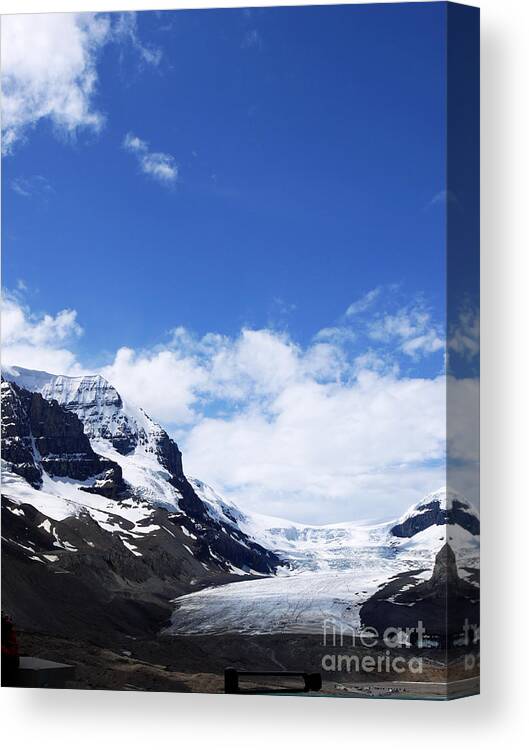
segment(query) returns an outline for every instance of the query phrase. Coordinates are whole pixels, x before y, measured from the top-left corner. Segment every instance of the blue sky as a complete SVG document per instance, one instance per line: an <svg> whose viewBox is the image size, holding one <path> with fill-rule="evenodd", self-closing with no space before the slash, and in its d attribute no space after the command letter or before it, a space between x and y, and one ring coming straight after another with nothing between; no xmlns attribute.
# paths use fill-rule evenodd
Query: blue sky
<svg viewBox="0 0 529 750"><path fill-rule="evenodd" d="M233 334L243 325L265 326L295 305L285 322L304 343L321 327L334 321L357 296L382 283L401 283L410 294L420 290L442 315L443 263L443 206L430 203L444 186L443 110L444 102L442 5L351 8L347 7L238 11L147 13L137 15L138 35L163 54L158 66L142 64L133 48L109 43L101 53L94 107L106 116L105 128L97 135L80 131L72 144L52 136L53 124L43 118L4 164L4 284L12 288L21 277L35 295L35 304L46 311L58 305L75 308L89 334L80 343L83 354L97 360L101 352L123 344L135 347L155 343L162 332L183 324L202 334L213 329ZM170 189L138 173L137 163L120 145L128 131L149 142L152 150L174 155L179 177ZM37 174L49 181L49 194L27 198L9 189L14 180Z"/></svg>
<svg viewBox="0 0 529 750"><path fill-rule="evenodd" d="M209 472L224 490L250 495L248 481L201 464L198 439L231 442L245 418L245 429L276 423L285 398L267 368L300 382L348 391L359 387L359 371L402 387L420 383L436 387L443 369L445 170L445 112L444 3L118 14L57 19L34 17L33 26L6 25L4 74L10 95L3 164L3 282L18 332L9 343L11 356L30 358L20 363L83 372L101 369L173 431L190 453L193 470ZM397 505L436 481L443 460L440 434L425 455L414 450L390 460L393 477L408 462L416 478L403 481ZM42 47L35 65L17 55L17 37L48 38L51 60L58 43L66 45L59 98L42 71ZM274 487L278 512L295 505L307 519L322 516L303 499L311 491L297 484L288 500ZM362 515L384 515L389 474L374 500L362 502ZM340 493L329 519L355 514L357 494ZM148 388L149 373L159 373L164 405ZM37 90L40 106L25 109L21 101ZM218 375L219 355L227 368ZM373 465L361 468L372 477Z"/></svg>

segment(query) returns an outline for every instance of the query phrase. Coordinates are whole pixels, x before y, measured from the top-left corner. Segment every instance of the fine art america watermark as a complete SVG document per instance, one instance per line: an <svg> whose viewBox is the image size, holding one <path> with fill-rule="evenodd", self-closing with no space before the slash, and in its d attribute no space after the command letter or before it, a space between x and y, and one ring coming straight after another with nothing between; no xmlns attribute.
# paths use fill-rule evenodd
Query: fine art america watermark
<svg viewBox="0 0 529 750"><path fill-rule="evenodd" d="M428 649L438 645L435 639L428 635L422 621L418 621L416 626L407 628L389 627L382 631L370 626L357 628L331 618L326 618L323 622L323 646L330 650L322 656L321 666L324 671L329 672L404 674L419 675L423 674L424 664L423 656L417 653L422 649ZM479 643L479 627L466 621L458 645L468 647ZM468 654L472 662L468 662L465 656L465 669L473 669L476 665L476 655ZM358 653L349 653L339 652L341 648L358 649ZM377 648L376 653L365 653L366 650ZM405 651L413 648L414 654Z"/></svg>

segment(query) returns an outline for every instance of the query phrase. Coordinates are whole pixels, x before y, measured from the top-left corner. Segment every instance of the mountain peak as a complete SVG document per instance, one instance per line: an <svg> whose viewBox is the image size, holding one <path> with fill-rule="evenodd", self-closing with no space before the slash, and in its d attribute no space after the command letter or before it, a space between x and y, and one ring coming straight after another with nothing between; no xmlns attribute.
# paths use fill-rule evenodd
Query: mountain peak
<svg viewBox="0 0 529 750"><path fill-rule="evenodd" d="M390 533L397 537L413 537L418 533L432 526L440 526L457 524L474 536L479 535L480 531L479 515L476 510L466 498L451 488L443 486L436 491L428 494L420 501L409 508L391 529Z"/></svg>
<svg viewBox="0 0 529 750"><path fill-rule="evenodd" d="M125 404L115 387L99 374L70 376L50 374L44 371L31 370L16 366L4 368L4 378L27 390L39 393L48 400L55 400L66 409L75 413L84 424L85 433L92 440L108 441L121 455L126 455L140 445L147 446L154 450L158 442L165 434L161 427L152 421L142 410L129 403Z"/></svg>
<svg viewBox="0 0 529 750"><path fill-rule="evenodd" d="M82 525L88 516L103 531L125 538L124 544L133 557L144 555L136 547L138 538L151 537L155 548L160 533L173 550L175 543L181 554L196 560L192 565L208 572L244 574L248 571L271 573L281 561L273 552L263 548L238 527L235 507L225 503L200 482L201 491L207 494L207 501L200 498L184 475L179 448L166 432L140 409L124 401L114 387L99 375L70 377L19 368L5 368L3 386L2 443L5 498L7 503L30 504L45 516L56 521L74 518ZM131 524L142 518L139 530L131 531ZM84 545L82 538L75 550ZM172 526L180 528L176 536Z"/></svg>

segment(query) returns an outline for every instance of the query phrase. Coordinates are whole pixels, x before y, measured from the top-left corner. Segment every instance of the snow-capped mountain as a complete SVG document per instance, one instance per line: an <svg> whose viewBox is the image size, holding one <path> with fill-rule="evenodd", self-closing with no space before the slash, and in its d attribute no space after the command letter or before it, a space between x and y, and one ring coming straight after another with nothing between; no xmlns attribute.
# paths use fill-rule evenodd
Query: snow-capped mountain
<svg viewBox="0 0 529 750"><path fill-rule="evenodd" d="M392 535L399 538L411 538L422 531L433 526L459 526L473 536L479 535L479 515L467 500L452 490L444 487L426 496L421 502L411 506L408 510L391 529Z"/></svg>
<svg viewBox="0 0 529 750"><path fill-rule="evenodd" d="M24 623L20 610L22 593L33 605L30 616L49 616L50 603L34 602L47 591L56 577L69 573L62 586L79 592L89 585L93 601L109 598L109 592L116 598L163 601L165 607L170 596L212 583L249 575L270 575L283 561L235 526L222 525L209 511L183 473L181 455L176 443L140 409L125 403L115 389L101 377L68 378L9 367L2 382L2 497L4 570L17 569L17 573L4 576L4 600ZM39 585L24 591L15 581L43 579ZM88 594L83 606L91 606Z"/></svg>
<svg viewBox="0 0 529 750"><path fill-rule="evenodd" d="M467 501L445 487L419 501L395 521L371 525L350 522L317 526L246 512L201 481L185 477L179 447L142 409L124 401L116 389L101 376L68 377L14 367L4 369L2 387L2 471L3 551L16 571L4 584L5 598L24 623L29 613L20 609L20 581L29 581L21 594L33 604L30 617L53 618L51 600L61 609L63 598L72 599L71 616L56 616L53 628L69 627L85 606L101 607L100 622L108 622L106 602L109 598L135 622L130 606L161 607L167 620L171 606L175 606L169 633L241 631L255 632L320 630L322 616L333 616L349 623L358 623L360 609L370 596L391 577L410 570L427 577L431 573L438 551L448 542L454 552L462 575L477 562L479 543L479 516Z"/></svg>
<svg viewBox="0 0 529 750"><path fill-rule="evenodd" d="M95 451L117 462L122 467L124 477L139 494L159 505L165 501L169 507L176 508L181 493L175 480L183 476L181 453L176 445L162 428L149 418L142 409L124 401L114 387L100 375L73 377L59 376L17 367L4 368L4 378L29 391L39 393L48 401L54 400L68 412L75 414L82 423L84 431Z"/></svg>
<svg viewBox="0 0 529 750"><path fill-rule="evenodd" d="M427 496L417 504L411 506L389 529L389 546L396 552L400 559L405 558L419 562L430 563L445 543L448 543L455 553L458 567L462 570L467 566L479 567L480 522L478 512L467 499L452 489L443 487Z"/></svg>

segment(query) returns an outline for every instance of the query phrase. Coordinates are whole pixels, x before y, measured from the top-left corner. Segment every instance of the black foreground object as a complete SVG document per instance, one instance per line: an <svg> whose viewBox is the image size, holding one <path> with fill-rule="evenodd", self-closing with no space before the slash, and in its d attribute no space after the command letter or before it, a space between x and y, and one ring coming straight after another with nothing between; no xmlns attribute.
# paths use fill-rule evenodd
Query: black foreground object
<svg viewBox="0 0 529 750"><path fill-rule="evenodd" d="M226 694L238 694L289 693L319 691L322 686L322 679L320 673L314 673L287 671L256 671L238 670L234 668L225 668L224 673ZM255 689L241 689L239 683L239 677L260 677L295 678L300 677L303 681L303 685L298 688L270 687Z"/></svg>

